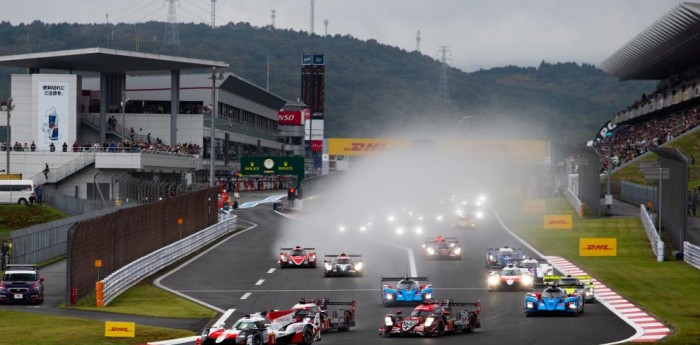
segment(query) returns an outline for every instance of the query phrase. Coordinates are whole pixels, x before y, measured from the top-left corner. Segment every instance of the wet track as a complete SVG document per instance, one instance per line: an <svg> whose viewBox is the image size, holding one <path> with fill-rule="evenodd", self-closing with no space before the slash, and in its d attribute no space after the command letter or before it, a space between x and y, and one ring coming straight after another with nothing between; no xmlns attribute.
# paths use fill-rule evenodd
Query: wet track
<svg viewBox="0 0 700 345"><path fill-rule="evenodd" d="M522 312L524 292L512 291L489 292L486 287L485 251L487 247L502 246L525 247L498 225L494 215L490 215L477 229L461 229L457 228L427 229L425 235L406 234L399 236L378 235L378 227L364 233L338 232L335 226L329 226L325 229L311 229L314 225L305 226L305 220L291 220L272 212L271 207L264 206L238 212L239 219L256 225L252 229L227 240L162 280L163 285L221 309L237 309L231 319L235 320L247 313L272 309L288 309L302 297L309 298L327 297L337 301L357 300L357 326L348 332L323 334L323 344L355 344L363 342L371 344L461 344L467 342L471 344L537 344L555 341L570 344L602 344L623 340L634 334L634 330L600 304L587 304L583 315L576 317L559 316L526 318ZM377 333L386 313L400 309L408 314L412 308L384 308L380 296L380 276L401 276L410 272L409 255L411 249L415 258L416 274L429 276L435 290L434 299L450 298L461 302L482 301L481 328L472 334L458 334L437 338L380 338ZM365 277L323 278L321 265L314 269L279 269L276 259L280 245L291 246L298 245L316 247L321 260L324 253L336 253L340 251L363 255L366 269ZM420 245L425 236L438 235L459 237L465 257L460 261L425 261L420 254ZM279 237L305 239L292 243L279 243ZM290 227L289 222L301 222L302 226ZM314 215L304 215L308 219Z"/></svg>

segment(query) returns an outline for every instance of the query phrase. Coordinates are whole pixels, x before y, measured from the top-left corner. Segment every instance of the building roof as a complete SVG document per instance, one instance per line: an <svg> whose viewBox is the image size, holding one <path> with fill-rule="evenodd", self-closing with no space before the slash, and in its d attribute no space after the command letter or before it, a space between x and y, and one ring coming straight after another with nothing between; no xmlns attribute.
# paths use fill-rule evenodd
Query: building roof
<svg viewBox="0 0 700 345"><path fill-rule="evenodd" d="M277 110L282 109L286 102L283 98L260 87L240 77L230 74L228 74L226 78L219 86L219 88L240 96L242 97Z"/></svg>
<svg viewBox="0 0 700 345"><path fill-rule="evenodd" d="M700 54L700 4L684 2L680 4L656 21L619 49L600 64L600 68L607 73L623 80L662 80L673 74L697 65Z"/></svg>
<svg viewBox="0 0 700 345"><path fill-rule="evenodd" d="M225 68L230 67L227 63L220 61L197 59L146 53L103 48L87 48L80 49L4 56L0 56L0 66L11 67L48 69L118 73L149 71L180 70L218 67Z"/></svg>

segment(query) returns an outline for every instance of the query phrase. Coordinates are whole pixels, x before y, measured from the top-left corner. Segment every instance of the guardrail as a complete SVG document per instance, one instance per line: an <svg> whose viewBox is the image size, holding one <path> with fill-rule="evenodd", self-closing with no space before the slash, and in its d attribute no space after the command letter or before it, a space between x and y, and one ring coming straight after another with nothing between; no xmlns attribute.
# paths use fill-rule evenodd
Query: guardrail
<svg viewBox="0 0 700 345"><path fill-rule="evenodd" d="M683 257L685 262L693 266L698 269L700 269L700 247L694 245L685 240L683 248Z"/></svg>
<svg viewBox="0 0 700 345"><path fill-rule="evenodd" d="M658 262L662 262L664 259L664 242L660 238L656 228L644 205L640 205L640 218L645 229L651 244L652 250L656 256Z"/></svg>
<svg viewBox="0 0 700 345"><path fill-rule="evenodd" d="M565 188L564 189L564 194L567 199L572 206L577 212L580 218L584 216L583 211L583 203L569 190Z"/></svg>
<svg viewBox="0 0 700 345"><path fill-rule="evenodd" d="M237 218L234 216L176 242L164 247L136 260L114 272L102 280L104 287L103 289L104 295L103 301L106 306L116 297L143 279L164 268L176 261L196 251L215 240L231 232L236 229Z"/></svg>

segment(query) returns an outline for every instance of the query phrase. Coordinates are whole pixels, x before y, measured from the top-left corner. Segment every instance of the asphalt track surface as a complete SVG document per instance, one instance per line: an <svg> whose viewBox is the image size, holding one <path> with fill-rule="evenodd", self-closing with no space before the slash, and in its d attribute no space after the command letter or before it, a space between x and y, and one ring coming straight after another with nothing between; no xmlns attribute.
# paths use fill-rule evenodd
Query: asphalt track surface
<svg viewBox="0 0 700 345"><path fill-rule="evenodd" d="M251 228L228 239L170 274L160 281L165 286L221 310L236 309L230 321L260 310L288 309L300 299L326 297L336 301L357 300L356 325L351 331L323 334L324 344L438 344L539 344L551 342L573 344L606 344L628 339L635 330L600 304L586 304L585 313L578 317L563 316L527 317L523 314L524 291L503 291L489 292L486 285L488 271L485 265L485 248L505 245L527 248L499 225L494 214L489 214L477 229L463 229L446 226L427 229L424 235L406 234L398 236L378 225L364 233L348 231L341 234L333 224L313 225L314 214L301 214L302 220L289 219L273 212L272 207L262 206L237 212L241 223L250 222ZM386 308L380 302L380 276L402 276L412 271L409 254L412 250L416 274L429 277L435 291L434 299L451 298L459 302L481 301L481 328L474 333L448 335L441 338L379 338L378 331L387 313L400 309L407 315L413 308ZM323 278L321 264L315 269L280 269L277 262L280 247L298 245L316 247L320 259L324 253L344 251L350 254L362 254L367 271L363 277ZM438 235L459 237L465 255L461 261L426 261L420 254L420 244L424 237Z"/></svg>

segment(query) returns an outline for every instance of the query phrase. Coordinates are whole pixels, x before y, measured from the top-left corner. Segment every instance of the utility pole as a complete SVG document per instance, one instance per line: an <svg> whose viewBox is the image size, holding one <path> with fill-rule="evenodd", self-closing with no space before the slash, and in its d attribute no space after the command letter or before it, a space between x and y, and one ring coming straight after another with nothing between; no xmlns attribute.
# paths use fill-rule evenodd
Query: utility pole
<svg viewBox="0 0 700 345"><path fill-rule="evenodd" d="M272 20L271 28L274 29L275 27L276 12L277 11L273 9L272 11L271 9L271 22Z"/></svg>
<svg viewBox="0 0 700 345"><path fill-rule="evenodd" d="M167 23L163 41L166 44L171 44L179 47L179 39L177 23L177 19L175 3L180 0L165 0L168 4L168 12Z"/></svg>
<svg viewBox="0 0 700 345"><path fill-rule="evenodd" d="M439 105L446 106L449 101L448 76L448 66L447 62L448 60L447 55L449 51L449 46L440 46L440 51L441 55L440 60L439 84L437 97Z"/></svg>
<svg viewBox="0 0 700 345"><path fill-rule="evenodd" d="M216 0L211 0L211 28L215 28L215 22L216 4Z"/></svg>
<svg viewBox="0 0 700 345"><path fill-rule="evenodd" d="M125 110L126 104L130 100L126 98L126 92L124 89L122 92L122 96L120 104L121 105L122 117L122 129L121 133L122 139L122 143L125 139L125 126L126 128L125 121Z"/></svg>
<svg viewBox="0 0 700 345"><path fill-rule="evenodd" d="M0 103L0 109L5 110L7 113L6 141L6 151L7 155L6 160L6 169L5 173L10 175L10 152L12 148L11 143L10 137L11 133L10 128L10 122L11 112L14 108L14 105L12 103L14 99L10 98Z"/></svg>
<svg viewBox="0 0 700 345"><path fill-rule="evenodd" d="M210 133L210 153L209 157L210 161L210 173L209 177L210 183L210 187L215 187L215 180L214 182L215 175L215 125L216 111L218 107L216 99L216 80L224 80L223 70L220 70L216 67L212 67L211 76L208 78L212 80L211 95L212 99Z"/></svg>
<svg viewBox="0 0 700 345"><path fill-rule="evenodd" d="M421 35L421 31L419 30L417 31L416 40L416 49L414 49L418 52L420 52L420 47Z"/></svg>
<svg viewBox="0 0 700 345"><path fill-rule="evenodd" d="M314 18L315 4L315 0L310 0L310 28L309 35L313 35L315 33L314 30Z"/></svg>
<svg viewBox="0 0 700 345"><path fill-rule="evenodd" d="M328 35L328 31L329 19L324 19L324 28L325 26L324 32L324 36L327 36Z"/></svg>

